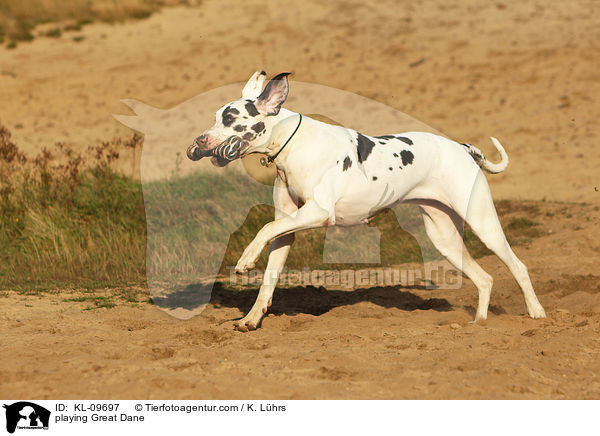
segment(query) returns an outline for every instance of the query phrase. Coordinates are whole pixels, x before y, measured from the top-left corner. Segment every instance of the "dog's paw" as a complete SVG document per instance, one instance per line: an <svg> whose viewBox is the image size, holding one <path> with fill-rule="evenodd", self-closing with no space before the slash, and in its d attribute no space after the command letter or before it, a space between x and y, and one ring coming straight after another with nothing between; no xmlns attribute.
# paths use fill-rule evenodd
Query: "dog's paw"
<svg viewBox="0 0 600 436"><path fill-rule="evenodd" d="M241 332L246 332L254 330L256 330L257 326L257 324L253 323L253 322L241 320L235 323L234 324L234 329Z"/></svg>
<svg viewBox="0 0 600 436"><path fill-rule="evenodd" d="M257 260L263 248L254 243L252 243L246 248L237 263L235 270L238 273L243 273L249 270L254 268Z"/></svg>
<svg viewBox="0 0 600 436"><path fill-rule="evenodd" d="M486 314L482 314L476 313L475 318L471 321L468 323L473 324L480 324L484 323L487 319L487 312Z"/></svg>
<svg viewBox="0 0 600 436"><path fill-rule="evenodd" d="M245 263L241 258L234 269L236 273L241 274L247 272L247 271L252 269L256 266L254 262L249 263Z"/></svg>
<svg viewBox="0 0 600 436"><path fill-rule="evenodd" d="M260 310L256 310L253 308L244 318L234 323L234 328L239 331L244 332L252 331L257 329L263 316L266 311L266 308Z"/></svg>
<svg viewBox="0 0 600 436"><path fill-rule="evenodd" d="M531 318L546 318L546 314L544 308L539 304L536 305L534 305L530 308L528 308L528 313Z"/></svg>
<svg viewBox="0 0 600 436"><path fill-rule="evenodd" d="M248 271L248 267L247 266L240 263L240 261L239 260L234 269L234 271L239 274L240 274L244 273Z"/></svg>

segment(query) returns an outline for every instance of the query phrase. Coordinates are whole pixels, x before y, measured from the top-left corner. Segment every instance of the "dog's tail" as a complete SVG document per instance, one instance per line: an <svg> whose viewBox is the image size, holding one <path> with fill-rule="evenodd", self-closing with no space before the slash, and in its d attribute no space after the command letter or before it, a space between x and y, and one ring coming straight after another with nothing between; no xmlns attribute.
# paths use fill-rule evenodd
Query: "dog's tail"
<svg viewBox="0 0 600 436"><path fill-rule="evenodd" d="M490 173L498 173L502 172L507 168L509 161L508 155L503 147L499 141L495 138L491 137L492 142L498 151L501 156L501 161L495 164L488 161L481 151L477 148L470 144L463 144L467 149L469 153L478 165L484 170Z"/></svg>

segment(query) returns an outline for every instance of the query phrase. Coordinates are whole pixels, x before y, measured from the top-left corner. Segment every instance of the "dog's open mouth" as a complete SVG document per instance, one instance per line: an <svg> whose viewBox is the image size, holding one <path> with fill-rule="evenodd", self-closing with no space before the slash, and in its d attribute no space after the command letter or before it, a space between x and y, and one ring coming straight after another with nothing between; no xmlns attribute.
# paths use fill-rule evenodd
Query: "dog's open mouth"
<svg viewBox="0 0 600 436"><path fill-rule="evenodd" d="M249 143L238 136L231 136L214 148L207 151L202 151L199 146L195 143L190 146L187 151L187 155L189 159L196 161L206 157L211 156L211 161L215 166L222 167L226 165L232 161L241 157L248 147Z"/></svg>

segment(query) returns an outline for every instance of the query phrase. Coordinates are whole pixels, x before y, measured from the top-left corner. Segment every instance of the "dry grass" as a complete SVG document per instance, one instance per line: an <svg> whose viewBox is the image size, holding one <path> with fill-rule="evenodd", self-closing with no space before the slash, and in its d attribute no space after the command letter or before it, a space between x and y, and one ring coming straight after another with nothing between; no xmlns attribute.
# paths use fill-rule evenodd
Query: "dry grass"
<svg viewBox="0 0 600 436"><path fill-rule="evenodd" d="M149 16L164 6L196 3L189 0L1 0L0 5L0 42L7 41L7 46L15 46L17 41L30 41L36 36L35 27L40 24L52 22L58 23L56 27L39 34L43 36L60 37L63 32L80 30L83 25L96 21L109 22L117 22L132 19L141 19Z"/></svg>
<svg viewBox="0 0 600 436"><path fill-rule="evenodd" d="M44 148L38 156L28 159L12 141L8 130L0 125L0 288L53 288L59 286L97 286L106 283L113 284L138 283L143 282L145 233L143 200L139 183L114 171L114 163L123 149L140 147L141 139L138 135L127 141L114 140L90 147L88 160L62 144L56 144L51 151Z"/></svg>

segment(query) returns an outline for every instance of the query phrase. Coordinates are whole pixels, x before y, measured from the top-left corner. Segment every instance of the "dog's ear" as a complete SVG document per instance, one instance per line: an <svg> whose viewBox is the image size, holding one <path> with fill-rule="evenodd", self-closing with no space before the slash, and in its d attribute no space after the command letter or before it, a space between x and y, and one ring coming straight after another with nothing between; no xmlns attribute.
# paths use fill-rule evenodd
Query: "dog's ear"
<svg viewBox="0 0 600 436"><path fill-rule="evenodd" d="M289 89L289 85L287 77L290 73L280 73L269 81L265 88L256 101L255 105L258 111L265 115L277 115L279 112L282 105L285 101L288 95Z"/></svg>
<svg viewBox="0 0 600 436"><path fill-rule="evenodd" d="M256 99L260 94L263 88L263 85L266 78L266 73L263 71L256 71L250 78L244 87L242 91L242 99L252 100Z"/></svg>

